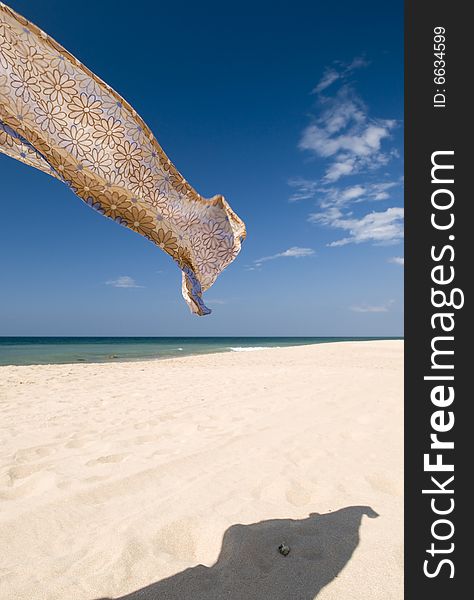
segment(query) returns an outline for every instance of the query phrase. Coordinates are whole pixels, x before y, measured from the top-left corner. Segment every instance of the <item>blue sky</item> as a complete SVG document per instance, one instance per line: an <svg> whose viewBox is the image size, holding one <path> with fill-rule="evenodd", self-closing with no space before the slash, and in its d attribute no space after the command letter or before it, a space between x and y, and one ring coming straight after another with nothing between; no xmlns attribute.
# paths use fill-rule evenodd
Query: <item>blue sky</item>
<svg viewBox="0 0 474 600"><path fill-rule="evenodd" d="M205 318L191 315L181 295L181 274L171 259L144 238L102 217L83 204L65 185L42 173L0 154L0 192L3 208L0 235L0 335L403 335L403 2L240 2L82 1L80 5L57 0L10 0L10 6L41 27L126 98L149 125L173 163L203 196L222 193L247 225L248 236L240 254L205 295L213 313Z"/></svg>

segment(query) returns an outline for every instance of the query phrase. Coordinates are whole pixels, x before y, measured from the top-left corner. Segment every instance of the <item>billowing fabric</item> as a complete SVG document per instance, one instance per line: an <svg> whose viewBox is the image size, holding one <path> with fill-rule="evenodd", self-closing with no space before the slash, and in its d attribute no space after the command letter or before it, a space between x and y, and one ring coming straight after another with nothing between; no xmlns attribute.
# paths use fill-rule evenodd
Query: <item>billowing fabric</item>
<svg viewBox="0 0 474 600"><path fill-rule="evenodd" d="M200 315L209 313L201 297L203 291L209 288L223 269L234 260L240 249L241 240L245 237L245 226L221 195L206 199L199 195L174 167L144 122L127 102L44 32L0 2L0 151L62 180L93 209L144 236L161 248L176 261L183 273L183 294L192 311Z"/></svg>

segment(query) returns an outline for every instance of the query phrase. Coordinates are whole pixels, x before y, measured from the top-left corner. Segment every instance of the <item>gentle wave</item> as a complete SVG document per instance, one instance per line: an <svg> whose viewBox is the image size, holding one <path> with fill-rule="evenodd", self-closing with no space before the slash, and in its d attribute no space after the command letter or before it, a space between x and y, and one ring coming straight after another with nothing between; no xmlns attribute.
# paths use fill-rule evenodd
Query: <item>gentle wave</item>
<svg viewBox="0 0 474 600"><path fill-rule="evenodd" d="M187 355L199 355L220 352L250 352L275 347L299 346L308 344L375 339L378 338L266 337L116 337L0 337L0 365L27 365L93 363L163 359Z"/></svg>
<svg viewBox="0 0 474 600"><path fill-rule="evenodd" d="M230 350L236 352L256 351L261 350L268 349L268 347L261 347L257 346L255 347L229 347ZM274 348L278 348L278 346L273 346Z"/></svg>

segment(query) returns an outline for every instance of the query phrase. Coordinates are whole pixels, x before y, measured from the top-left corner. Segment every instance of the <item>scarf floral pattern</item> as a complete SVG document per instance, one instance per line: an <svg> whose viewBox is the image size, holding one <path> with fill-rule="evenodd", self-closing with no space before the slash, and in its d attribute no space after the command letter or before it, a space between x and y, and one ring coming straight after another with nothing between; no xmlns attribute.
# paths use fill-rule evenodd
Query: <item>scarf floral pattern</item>
<svg viewBox="0 0 474 600"><path fill-rule="evenodd" d="M48 35L0 2L0 152L41 170L63 181L86 203L95 210L145 237L173 258L183 272L183 296L194 313L201 315L211 312L203 303L202 293L212 285L221 271L236 258L245 235L245 225L221 195L206 199L199 195L177 170L168 158L147 126L132 107L109 86L90 71Z"/></svg>

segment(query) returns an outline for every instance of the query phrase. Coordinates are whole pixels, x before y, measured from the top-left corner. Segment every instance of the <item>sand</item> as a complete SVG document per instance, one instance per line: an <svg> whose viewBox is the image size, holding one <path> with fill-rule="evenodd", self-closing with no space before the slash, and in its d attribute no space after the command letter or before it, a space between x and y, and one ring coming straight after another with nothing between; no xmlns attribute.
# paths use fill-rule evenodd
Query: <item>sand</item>
<svg viewBox="0 0 474 600"><path fill-rule="evenodd" d="M126 363L0 367L0 600L91 600L99 598L138 600L339 600L402 599L403 557L403 416L402 371L403 341L337 343ZM282 541L291 548L287 557L277 551Z"/></svg>

